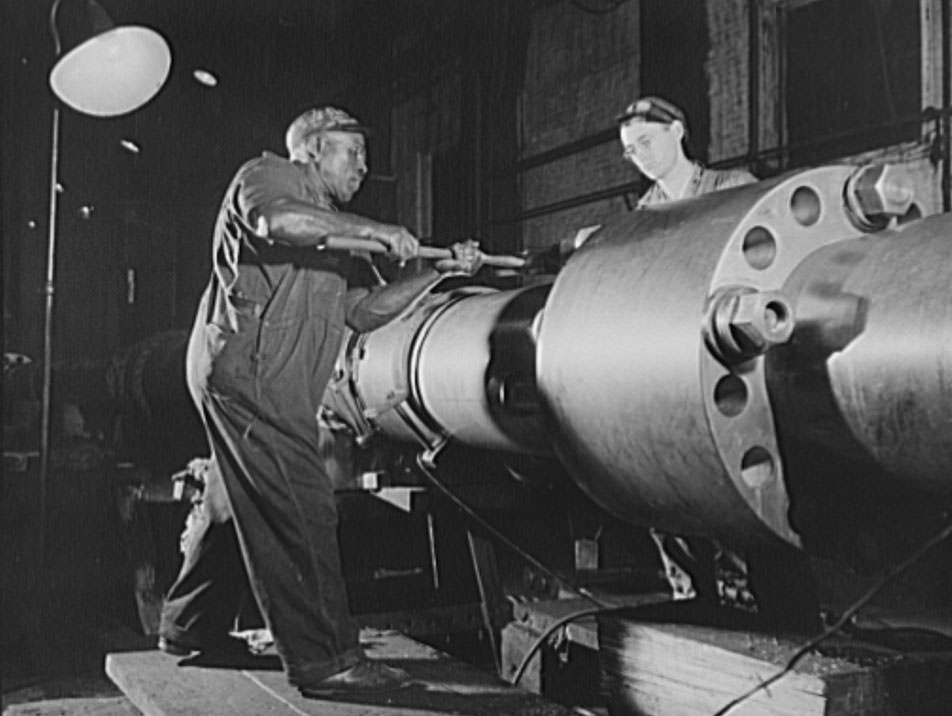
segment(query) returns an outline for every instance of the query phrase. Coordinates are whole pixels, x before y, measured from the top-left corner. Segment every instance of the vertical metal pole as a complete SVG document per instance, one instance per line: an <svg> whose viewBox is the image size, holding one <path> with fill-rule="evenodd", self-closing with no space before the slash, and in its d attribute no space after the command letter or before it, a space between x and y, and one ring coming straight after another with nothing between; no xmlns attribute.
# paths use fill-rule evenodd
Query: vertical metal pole
<svg viewBox="0 0 952 716"><path fill-rule="evenodd" d="M38 554L41 564L45 562L45 551L47 490L49 481L51 429L52 350L53 346L53 316L55 285L55 269L57 218L59 146L60 130L60 107L54 106L52 120L50 172L50 190L46 268L44 291L45 302L41 418L40 463L38 538Z"/></svg>

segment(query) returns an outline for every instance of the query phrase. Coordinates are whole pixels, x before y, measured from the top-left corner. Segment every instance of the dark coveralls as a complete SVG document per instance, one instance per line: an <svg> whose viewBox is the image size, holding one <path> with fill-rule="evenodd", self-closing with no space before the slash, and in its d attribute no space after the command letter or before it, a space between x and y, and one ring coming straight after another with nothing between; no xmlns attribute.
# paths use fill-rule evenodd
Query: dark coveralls
<svg viewBox="0 0 952 716"><path fill-rule="evenodd" d="M319 454L316 414L340 348L348 305L365 288L348 289L348 281L363 262L341 252L322 253L310 248L272 244L256 236L251 229L255 209L283 196L306 201L325 209L335 208L324 190L309 180L302 166L268 153L243 165L225 194L214 231L212 276L199 306L187 353L187 381L206 428L213 463L199 521L186 545L183 567L165 602L159 634L186 646L206 645L224 637L232 626L246 579L273 636L291 684L306 687L357 663L362 656L341 573L333 486Z"/></svg>

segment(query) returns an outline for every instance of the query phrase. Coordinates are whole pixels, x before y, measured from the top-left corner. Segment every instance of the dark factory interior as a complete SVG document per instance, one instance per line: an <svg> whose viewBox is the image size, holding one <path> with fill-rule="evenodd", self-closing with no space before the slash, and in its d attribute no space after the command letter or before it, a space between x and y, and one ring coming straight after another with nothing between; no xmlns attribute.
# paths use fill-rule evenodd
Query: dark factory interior
<svg viewBox="0 0 952 716"><path fill-rule="evenodd" d="M466 714L948 716L952 696L952 0L2 0L3 472L0 494L0 681L5 716Z"/></svg>

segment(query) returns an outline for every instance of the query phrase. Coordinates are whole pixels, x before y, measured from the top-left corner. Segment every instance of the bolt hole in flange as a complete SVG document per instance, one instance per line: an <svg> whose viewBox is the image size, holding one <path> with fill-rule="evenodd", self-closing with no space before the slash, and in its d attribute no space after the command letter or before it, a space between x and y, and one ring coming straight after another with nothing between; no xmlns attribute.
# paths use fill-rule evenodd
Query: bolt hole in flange
<svg viewBox="0 0 952 716"><path fill-rule="evenodd" d="M795 190L791 196L790 205L794 218L801 226L808 227L816 223L820 217L821 209L820 197L814 189L806 186L801 186Z"/></svg>
<svg viewBox="0 0 952 716"><path fill-rule="evenodd" d="M748 392L745 382L736 375L729 374L721 378L714 387L714 402L719 411L726 417L735 417L743 411L748 401Z"/></svg>
<svg viewBox="0 0 952 716"><path fill-rule="evenodd" d="M771 334L782 334L786 330L790 315L787 305L780 301L772 300L767 302L764 308L764 325Z"/></svg>
<svg viewBox="0 0 952 716"><path fill-rule="evenodd" d="M754 489L758 489L763 487L774 479L776 469L773 455L765 448L758 445L747 450L744 454L741 461L741 477L748 486Z"/></svg>
<svg viewBox="0 0 952 716"><path fill-rule="evenodd" d="M775 238L769 230L761 226L755 226L747 232L743 240L742 251L745 259L752 268L762 270L770 266L775 259L777 247Z"/></svg>

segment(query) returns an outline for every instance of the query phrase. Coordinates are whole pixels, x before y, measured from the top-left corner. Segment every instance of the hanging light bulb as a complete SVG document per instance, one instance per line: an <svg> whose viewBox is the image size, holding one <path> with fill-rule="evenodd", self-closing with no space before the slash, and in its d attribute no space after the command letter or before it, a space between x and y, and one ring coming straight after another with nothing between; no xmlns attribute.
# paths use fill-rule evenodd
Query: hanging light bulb
<svg viewBox="0 0 952 716"><path fill-rule="evenodd" d="M193 71L193 76L197 82L209 87L215 87L218 83L217 77L209 71L204 69L198 68Z"/></svg>

